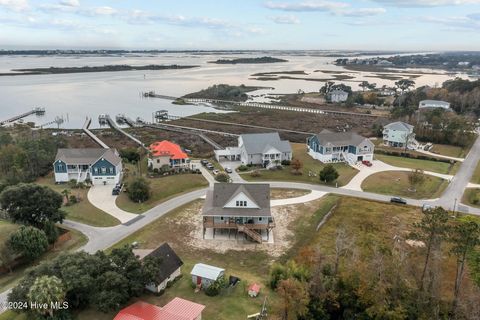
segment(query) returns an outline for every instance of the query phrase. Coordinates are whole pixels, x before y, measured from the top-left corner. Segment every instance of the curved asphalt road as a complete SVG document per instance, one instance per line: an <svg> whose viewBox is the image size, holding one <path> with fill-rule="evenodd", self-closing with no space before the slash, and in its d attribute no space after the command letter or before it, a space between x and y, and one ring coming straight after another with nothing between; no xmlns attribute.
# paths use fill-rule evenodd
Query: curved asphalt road
<svg viewBox="0 0 480 320"><path fill-rule="evenodd" d="M88 238L88 243L83 247L78 249L91 253L108 248L138 230L169 212L177 208L201 197L205 195L208 188L204 188L181 195L167 201L126 223L118 226L104 228L94 227L80 223L68 220L64 221L64 225L84 233ZM480 135L476 140L469 153L461 165L459 171L452 179L449 185L439 199L423 200L406 199L409 205L417 206L421 206L426 203L436 206L442 206L451 210L455 209L460 212L472 214L476 215L480 215L480 209L467 206L460 203L463 193L471 178L480 158ZM330 193L361 198L371 200L390 202L390 196L354 190L301 183L265 181L275 188L293 188L315 190ZM0 313L4 311L3 305L10 290L0 293ZM240 182L241 178L238 174L234 174L234 182ZM454 208L455 201L458 205Z"/></svg>

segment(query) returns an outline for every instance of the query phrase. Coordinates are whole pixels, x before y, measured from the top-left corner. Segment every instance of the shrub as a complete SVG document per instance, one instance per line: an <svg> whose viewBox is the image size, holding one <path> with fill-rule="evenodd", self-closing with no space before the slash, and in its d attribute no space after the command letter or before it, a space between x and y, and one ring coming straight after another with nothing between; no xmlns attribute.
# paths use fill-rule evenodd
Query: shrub
<svg viewBox="0 0 480 320"><path fill-rule="evenodd" d="M249 167L245 165L242 165L238 167L238 170L241 171L246 171L250 168Z"/></svg>
<svg viewBox="0 0 480 320"><path fill-rule="evenodd" d="M22 227L10 235L10 237L8 241L8 245L14 252L19 254L29 260L34 260L43 254L47 250L48 246L48 240L45 232L41 230L31 226L22 226Z"/></svg>
<svg viewBox="0 0 480 320"><path fill-rule="evenodd" d="M219 294L222 288L223 289L224 288L226 284L225 279L223 276L212 283L205 289L205 294L208 296L215 296Z"/></svg>
<svg viewBox="0 0 480 320"><path fill-rule="evenodd" d="M255 170L251 172L250 175L252 177L260 177L261 175L261 174L259 170Z"/></svg>
<svg viewBox="0 0 480 320"><path fill-rule="evenodd" d="M150 188L148 181L141 177L138 177L129 183L127 193L130 199L135 202L143 202L149 199L151 191Z"/></svg>
<svg viewBox="0 0 480 320"><path fill-rule="evenodd" d="M289 160L282 160L281 163L281 165L287 166L291 164L291 161Z"/></svg>
<svg viewBox="0 0 480 320"><path fill-rule="evenodd" d="M74 204L78 203L78 200L76 196L74 195L70 195L69 198L68 202L70 203L68 204Z"/></svg>
<svg viewBox="0 0 480 320"><path fill-rule="evenodd" d="M319 174L320 180L327 183L334 181L339 177L339 175L337 171L333 166L329 164L322 169Z"/></svg>
<svg viewBox="0 0 480 320"><path fill-rule="evenodd" d="M224 183L229 182L230 178L226 173L220 173L216 175L215 180L219 182L223 182Z"/></svg>

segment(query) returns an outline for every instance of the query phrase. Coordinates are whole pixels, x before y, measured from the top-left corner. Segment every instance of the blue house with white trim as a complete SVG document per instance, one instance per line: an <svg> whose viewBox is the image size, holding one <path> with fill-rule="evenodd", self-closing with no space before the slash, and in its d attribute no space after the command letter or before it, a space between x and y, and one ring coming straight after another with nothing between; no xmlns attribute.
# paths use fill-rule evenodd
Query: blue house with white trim
<svg viewBox="0 0 480 320"><path fill-rule="evenodd" d="M83 182L87 179L90 179L94 185L105 184L116 184L121 181L122 173L122 161L116 149L90 148L82 148L80 149L58 149L54 164L54 175L56 183L65 183L74 180L78 182Z"/></svg>

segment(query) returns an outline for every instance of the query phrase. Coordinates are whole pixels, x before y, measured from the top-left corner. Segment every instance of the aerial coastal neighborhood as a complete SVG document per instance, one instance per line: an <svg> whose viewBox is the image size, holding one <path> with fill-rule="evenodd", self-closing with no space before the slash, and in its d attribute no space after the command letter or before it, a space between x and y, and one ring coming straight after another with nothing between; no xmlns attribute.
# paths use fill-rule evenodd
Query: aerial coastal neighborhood
<svg viewBox="0 0 480 320"><path fill-rule="evenodd" d="M205 1L0 0L0 219L0 320L480 320L480 64L479 1L362 1L340 0Z"/></svg>

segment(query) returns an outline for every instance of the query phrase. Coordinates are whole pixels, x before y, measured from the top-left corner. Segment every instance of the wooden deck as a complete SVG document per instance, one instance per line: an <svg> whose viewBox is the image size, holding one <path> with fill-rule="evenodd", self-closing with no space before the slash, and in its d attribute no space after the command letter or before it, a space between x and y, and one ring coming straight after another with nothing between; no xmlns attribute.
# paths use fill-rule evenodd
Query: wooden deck
<svg viewBox="0 0 480 320"><path fill-rule="evenodd" d="M272 221L266 224L241 223L237 223L233 220L226 220L225 222L221 223L215 223L213 219L209 217L205 217L203 221L203 227L206 228L230 229L248 228L249 229L258 230L271 229L275 227L275 223L276 222Z"/></svg>

